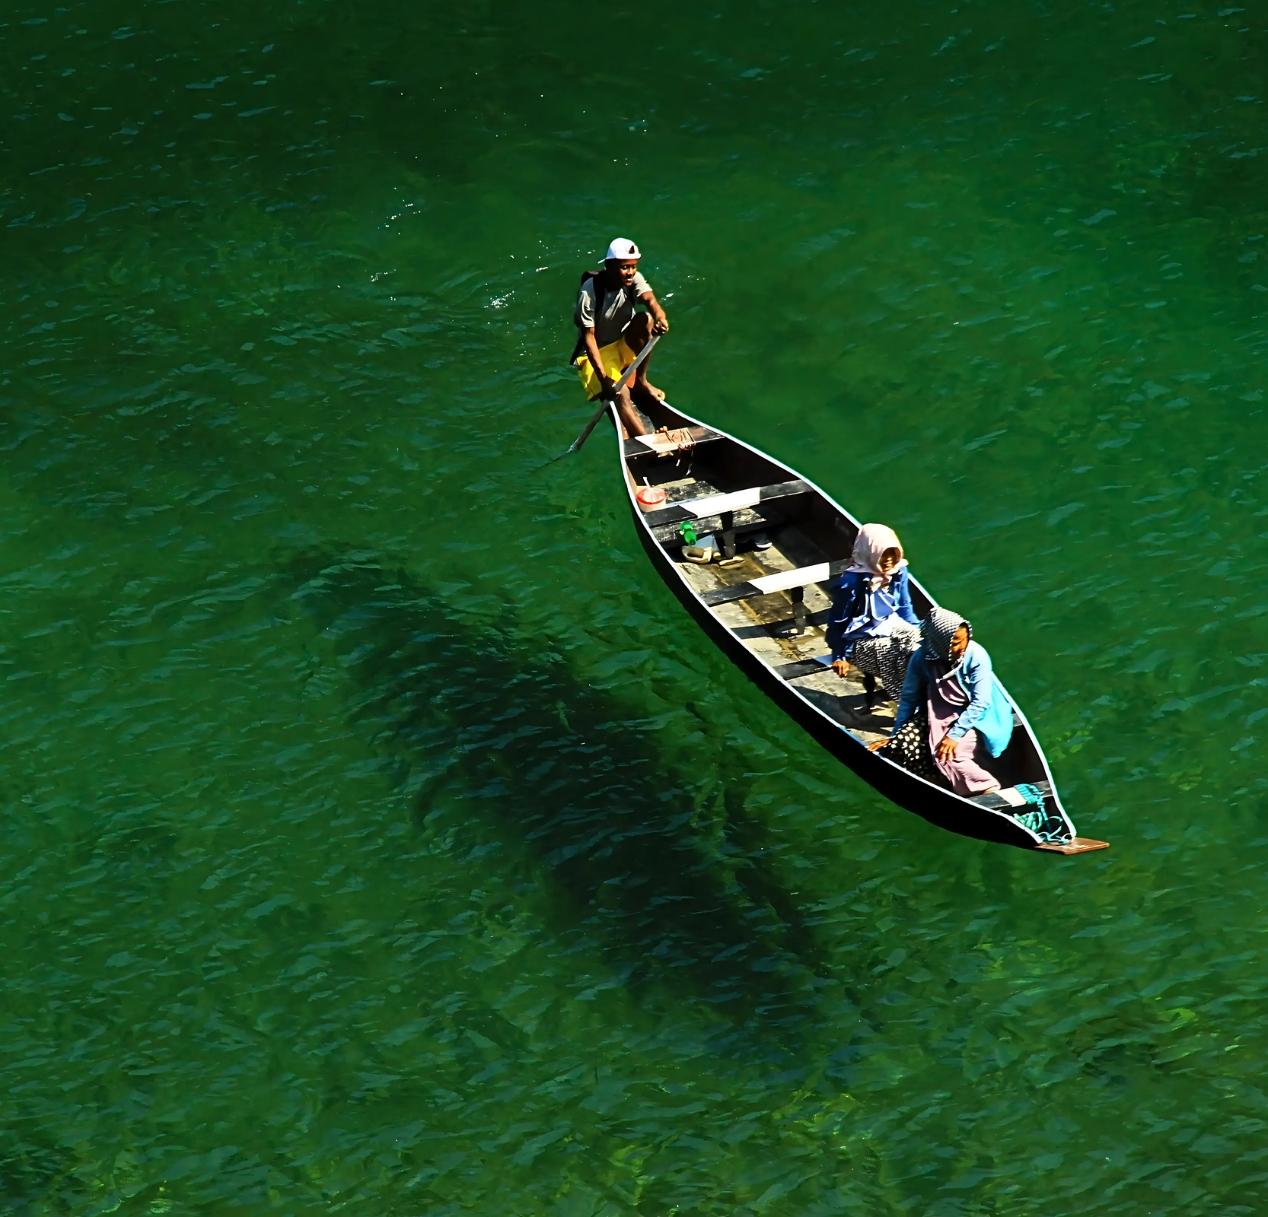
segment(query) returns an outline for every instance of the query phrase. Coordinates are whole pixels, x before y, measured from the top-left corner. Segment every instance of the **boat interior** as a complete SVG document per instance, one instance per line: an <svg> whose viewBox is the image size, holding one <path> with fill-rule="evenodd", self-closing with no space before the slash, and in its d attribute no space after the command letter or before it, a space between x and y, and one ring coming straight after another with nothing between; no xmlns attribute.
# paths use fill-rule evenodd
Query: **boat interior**
<svg viewBox="0 0 1268 1217"><path fill-rule="evenodd" d="M897 709L877 683L873 694L855 668L843 679L831 670L825 628L831 599L826 586L849 565L858 526L814 487L774 461L681 415L663 403L647 411L656 432L623 441L624 462L632 496L642 487L660 488L666 496L662 504L637 506L653 536L696 594L731 635L772 668L800 695L864 745L889 735ZM999 758L989 758L987 767L999 778L1003 793L978 796L973 800L993 810L1010 811L1021 802L1011 791L1019 783L1032 783L1049 795L1049 810L1061 816L1035 741L1014 711L1015 729L1011 743ZM716 548L719 558L702 565L686 559L682 525L695 531L698 548ZM919 617L928 612L930 600L913 581L913 602Z"/></svg>

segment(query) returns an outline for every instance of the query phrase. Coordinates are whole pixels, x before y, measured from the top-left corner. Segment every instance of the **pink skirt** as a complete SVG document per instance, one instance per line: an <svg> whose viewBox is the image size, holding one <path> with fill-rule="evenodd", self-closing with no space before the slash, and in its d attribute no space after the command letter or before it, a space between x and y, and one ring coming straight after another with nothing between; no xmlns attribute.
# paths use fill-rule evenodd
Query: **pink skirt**
<svg viewBox="0 0 1268 1217"><path fill-rule="evenodd" d="M936 766L946 779L955 793L962 795L977 795L1000 788L1001 782L978 762L979 755L984 760L988 754L977 730L969 730L959 742L954 757L946 761L937 759L938 745L966 707L967 699L960 705L954 705L942 695L943 681L934 680L929 683L928 698L930 745Z"/></svg>

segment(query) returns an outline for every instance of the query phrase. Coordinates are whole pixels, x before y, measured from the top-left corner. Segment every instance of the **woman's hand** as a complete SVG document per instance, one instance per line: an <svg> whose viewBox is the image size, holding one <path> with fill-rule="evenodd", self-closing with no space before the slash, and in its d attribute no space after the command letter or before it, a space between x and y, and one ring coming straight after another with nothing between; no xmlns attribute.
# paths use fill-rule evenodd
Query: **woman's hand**
<svg viewBox="0 0 1268 1217"><path fill-rule="evenodd" d="M831 666L832 670L842 679L846 678L849 671L849 662L843 659L834 660Z"/></svg>
<svg viewBox="0 0 1268 1217"><path fill-rule="evenodd" d="M890 737L885 738L866 745L869 752L878 752L890 743Z"/></svg>
<svg viewBox="0 0 1268 1217"><path fill-rule="evenodd" d="M670 327L668 319L665 313L661 310L653 314L653 332L658 335L663 335L667 333Z"/></svg>
<svg viewBox="0 0 1268 1217"><path fill-rule="evenodd" d="M944 762L953 760L956 754L959 741L948 736L944 736L944 738L939 742L936 753L936 760Z"/></svg>

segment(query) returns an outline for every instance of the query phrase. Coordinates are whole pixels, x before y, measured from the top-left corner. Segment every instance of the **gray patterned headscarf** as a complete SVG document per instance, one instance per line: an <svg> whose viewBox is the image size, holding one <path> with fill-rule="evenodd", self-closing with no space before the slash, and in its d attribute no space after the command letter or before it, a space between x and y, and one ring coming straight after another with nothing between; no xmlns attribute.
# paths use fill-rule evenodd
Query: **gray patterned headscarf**
<svg viewBox="0 0 1268 1217"><path fill-rule="evenodd" d="M921 623L921 631L924 647L933 657L944 661L948 659L951 640L957 629L962 625L968 629L970 641L972 637L972 628L968 620L955 613L939 607L933 607L926 618Z"/></svg>

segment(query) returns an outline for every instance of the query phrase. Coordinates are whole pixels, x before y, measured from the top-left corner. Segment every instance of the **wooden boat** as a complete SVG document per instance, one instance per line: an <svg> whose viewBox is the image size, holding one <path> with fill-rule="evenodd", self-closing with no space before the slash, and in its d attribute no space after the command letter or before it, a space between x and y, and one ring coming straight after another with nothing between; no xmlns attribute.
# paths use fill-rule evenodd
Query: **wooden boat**
<svg viewBox="0 0 1268 1217"><path fill-rule="evenodd" d="M1106 848L1107 842L1078 837L1057 793L1044 754L1027 720L1013 701L1015 729L1009 747L987 766L1000 778L1002 792L964 798L915 774L865 745L888 734L895 714L892 702L873 710L855 670L843 681L824 663L828 649L822 628L831 602L825 586L848 567L859 523L815 484L749 445L661 403L647 410L657 433L619 443L622 471L638 535L659 574L712 640L755 683L833 755L891 801L941 827L969 837L1030 849L1071 854ZM689 520L700 538L711 535L724 560L700 566L684 559L681 524ZM1018 815L1037 810L1015 791L1019 783L1035 786L1043 793L1048 820L1039 833L1019 823ZM913 605L921 618L936 601L912 578ZM662 504L642 505L636 495L647 487L665 492Z"/></svg>

